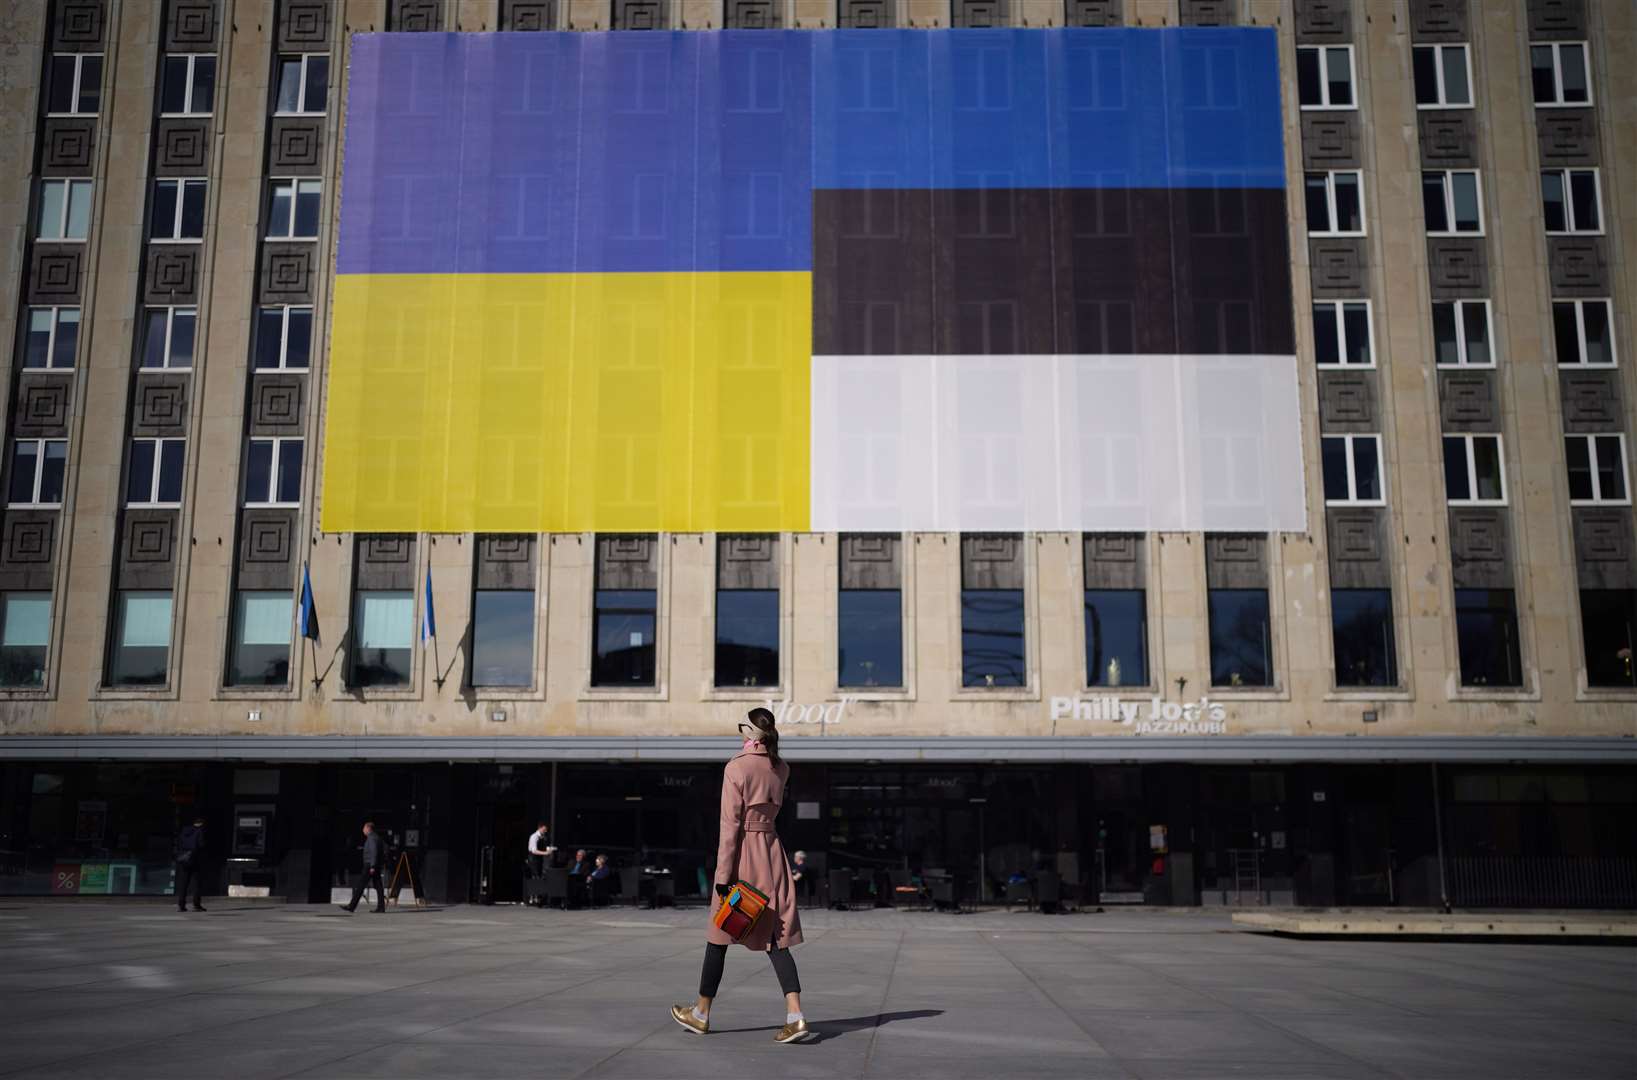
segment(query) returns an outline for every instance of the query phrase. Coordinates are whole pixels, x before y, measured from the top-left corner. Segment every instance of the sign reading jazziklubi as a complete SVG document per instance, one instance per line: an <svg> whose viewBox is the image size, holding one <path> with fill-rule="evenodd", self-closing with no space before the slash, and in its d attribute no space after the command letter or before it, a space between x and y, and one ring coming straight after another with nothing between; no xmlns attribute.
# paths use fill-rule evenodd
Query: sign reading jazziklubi
<svg viewBox="0 0 1637 1080"><path fill-rule="evenodd" d="M355 35L351 53L323 471L322 528L333 531L1302 530L1305 526L1277 45L1273 28L1173 28Z"/></svg>

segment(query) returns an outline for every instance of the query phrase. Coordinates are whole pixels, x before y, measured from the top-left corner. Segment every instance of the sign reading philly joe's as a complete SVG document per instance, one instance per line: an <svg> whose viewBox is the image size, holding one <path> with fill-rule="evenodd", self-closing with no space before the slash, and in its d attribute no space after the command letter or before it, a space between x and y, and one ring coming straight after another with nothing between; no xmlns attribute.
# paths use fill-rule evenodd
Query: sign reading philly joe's
<svg viewBox="0 0 1637 1080"><path fill-rule="evenodd" d="M1122 700L1118 695L1093 695L1089 696L1053 696L1050 700L1050 714L1053 721L1065 719L1117 723L1133 729L1135 734L1168 734L1209 735L1226 734L1226 706L1207 698L1183 703L1165 701L1155 695L1146 702Z"/></svg>

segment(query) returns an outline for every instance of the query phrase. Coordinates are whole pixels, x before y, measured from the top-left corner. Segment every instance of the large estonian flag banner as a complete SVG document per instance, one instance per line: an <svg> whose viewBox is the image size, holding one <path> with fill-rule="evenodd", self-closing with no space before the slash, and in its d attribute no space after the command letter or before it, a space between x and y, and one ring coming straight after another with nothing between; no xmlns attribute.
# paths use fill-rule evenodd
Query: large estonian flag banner
<svg viewBox="0 0 1637 1080"><path fill-rule="evenodd" d="M1301 530L1306 526L1276 34L1269 28L806 31L356 35L352 46L327 411L322 523L326 531Z"/></svg>

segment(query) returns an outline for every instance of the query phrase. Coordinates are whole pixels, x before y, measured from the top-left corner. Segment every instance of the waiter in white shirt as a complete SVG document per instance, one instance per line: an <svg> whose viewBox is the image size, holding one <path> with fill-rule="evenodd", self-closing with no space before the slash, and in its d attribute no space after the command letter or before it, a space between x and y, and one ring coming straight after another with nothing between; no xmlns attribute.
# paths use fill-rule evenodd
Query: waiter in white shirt
<svg viewBox="0 0 1637 1080"><path fill-rule="evenodd" d="M546 843L548 828L547 823L540 822L536 830L530 834L527 845L527 851L532 871L536 880L543 880L549 856L556 851L555 847ZM544 907L545 901L543 895L538 898L538 904Z"/></svg>

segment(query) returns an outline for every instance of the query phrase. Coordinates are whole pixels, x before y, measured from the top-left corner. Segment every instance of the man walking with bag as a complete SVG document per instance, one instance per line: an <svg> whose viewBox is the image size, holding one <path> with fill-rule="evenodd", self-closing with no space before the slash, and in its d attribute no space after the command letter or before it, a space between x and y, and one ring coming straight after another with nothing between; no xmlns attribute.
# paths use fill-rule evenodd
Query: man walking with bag
<svg viewBox="0 0 1637 1080"><path fill-rule="evenodd" d="M386 847L384 841L375 833L373 823L368 821L361 827L365 838L362 854L362 873L355 884L351 903L341 906L350 913L355 911L359 902L372 884L376 891L378 900L377 906L372 910L376 913L386 913L386 898L383 876L386 860Z"/></svg>
<svg viewBox="0 0 1637 1080"><path fill-rule="evenodd" d="M205 912L201 902L202 882L202 862L204 854L204 821L202 817L196 817L191 825L186 826L179 832L175 844L175 866L176 886L175 891L179 913L187 910L186 899L191 886L193 911Z"/></svg>

